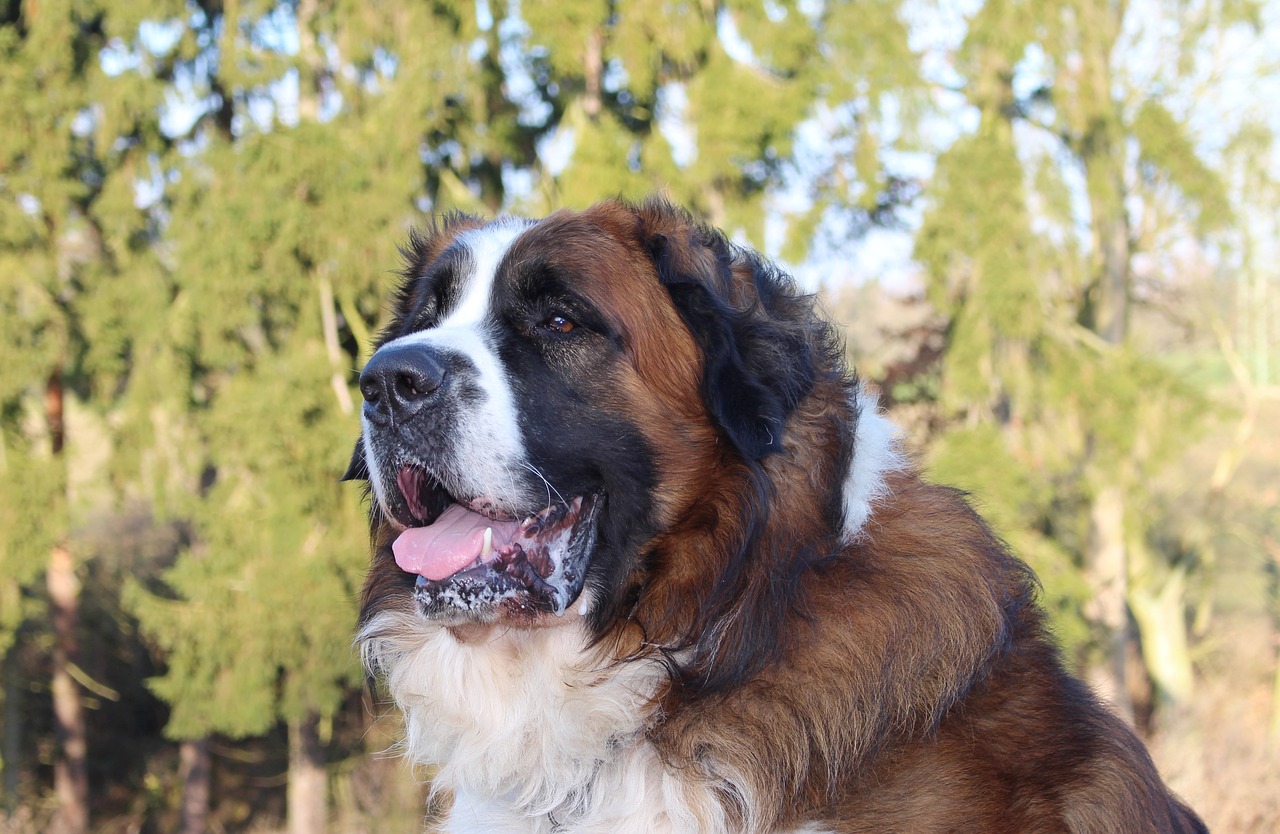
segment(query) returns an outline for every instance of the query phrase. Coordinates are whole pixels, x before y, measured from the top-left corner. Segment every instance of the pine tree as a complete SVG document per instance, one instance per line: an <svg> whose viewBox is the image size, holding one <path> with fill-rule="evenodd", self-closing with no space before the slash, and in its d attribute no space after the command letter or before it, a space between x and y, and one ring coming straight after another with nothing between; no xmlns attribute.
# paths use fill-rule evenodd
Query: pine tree
<svg viewBox="0 0 1280 834"><path fill-rule="evenodd" d="M173 707L167 734L186 743L193 759L210 733L239 737L262 734L283 720L290 737L289 824L292 831L318 832L326 823L325 729L362 677L349 646L358 587L367 558L363 520L356 496L338 483L356 427L351 386L380 309L396 243L412 222L415 203L429 186L418 151L430 127L430 108L455 94L467 27L451 8L389 7L371 12L303 3L292 9L275 5L209 8L197 27L222 36L211 42L193 28L182 39L208 43L202 65L219 67L199 82L216 97L179 141L200 149L188 158L173 160L177 181L165 189L174 291L173 328L187 339L190 409L179 421L195 434L202 485L168 498L194 524L195 544L165 576L166 589L152 593L135 584L128 599L162 653L168 669L152 686ZM300 80L295 113L267 89L274 79L292 73ZM276 44L292 33L300 48L263 51L253 37L266 29ZM422 32L434 33L436 49L423 49ZM369 18L385 10L384 30ZM191 784L194 807L205 790Z"/></svg>
<svg viewBox="0 0 1280 834"><path fill-rule="evenodd" d="M81 561L71 548L70 532L103 497L80 464L99 438L76 436L76 425L93 426L116 401L130 374L127 361L139 323L131 297L154 271L154 257L147 247L150 219L137 205L135 187L149 155L158 151L158 87L147 82L125 83L105 72L100 58L123 26L136 25L137 17L120 15L111 4L9 3L0 14L0 119L7 125L0 143L0 326L5 342L6 367L0 391L0 514L4 515L0 547L0 651L7 650L7 682L16 681L14 638L31 645L41 628L37 599L49 605L53 705L59 742L54 786L59 805L51 827L56 831L81 832L88 829L89 795L84 711L77 681ZM13 737L21 728L6 724L5 767L7 790L22 747ZM16 716L16 688L6 686L6 711ZM47 598L34 584L43 562Z"/></svg>
<svg viewBox="0 0 1280 834"><path fill-rule="evenodd" d="M892 175L878 150L891 139L884 128L884 110L892 105L908 126L919 79L895 4L834 2L820 4L733 2L616 3L576 0L572 3L521 5L520 14L528 29L522 39L530 54L527 71L540 81L536 90L552 115L544 133L573 148L561 171L539 163L540 186L522 207L535 214L563 205L582 207L608 193L634 197L659 190L730 231L764 247L766 217L771 213L787 221L786 255L798 261L808 253L817 227L830 213L859 214L854 230L865 228L868 217L882 222L911 195L901 179ZM802 124L834 146L857 148L853 160L807 146L802 162L797 144ZM807 206L793 217L771 198L785 186L807 194Z"/></svg>
<svg viewBox="0 0 1280 834"><path fill-rule="evenodd" d="M1207 235L1230 220L1222 183L1195 154L1185 126L1164 105L1154 90L1123 86L1124 72L1117 64L1128 6L1076 0L1033 9L1018 3L987 2L971 21L963 49L966 96L982 112L978 134L961 141L938 163L941 188L918 245L952 328L944 373L944 403L961 424L986 410L1003 426L1004 445L1045 488L1043 503L1021 521L1047 533L1056 550L1057 574L1074 572L1067 554L1079 553L1093 592L1088 614L1105 657L1100 682L1122 709L1127 709L1126 671L1129 616L1137 617L1150 671L1165 698L1184 698L1190 676L1187 655L1164 642L1183 634L1181 584L1186 566L1163 566L1147 539L1152 520L1144 493L1149 479L1196 430L1205 399L1168 369L1142 354L1130 339L1133 261L1139 244L1131 211L1139 199L1150 209L1161 199L1186 228ZM1000 285L993 297L975 295L974 276L992 276ZM1072 188L1087 202L1087 212L1078 218L1072 206ZM964 158L972 142L985 144L987 157ZM1021 314L1006 315L1017 298L1032 302ZM972 239L976 229L993 228L990 240ZM1180 672L1158 659L1179 656ZM983 194L984 207L958 195ZM1087 232L1083 246L1075 247L1080 228ZM1031 254L1031 260L1013 261L1019 251ZM991 164L1002 159L1007 175ZM1072 170L1083 179L1071 185Z"/></svg>

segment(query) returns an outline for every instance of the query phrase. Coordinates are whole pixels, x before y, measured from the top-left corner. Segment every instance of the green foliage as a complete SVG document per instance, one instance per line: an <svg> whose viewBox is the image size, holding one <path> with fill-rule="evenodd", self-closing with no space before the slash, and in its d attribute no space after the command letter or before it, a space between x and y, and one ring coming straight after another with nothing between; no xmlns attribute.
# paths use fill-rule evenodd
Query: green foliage
<svg viewBox="0 0 1280 834"><path fill-rule="evenodd" d="M1157 101L1147 100L1140 108L1134 120L1132 131L1140 146L1143 160L1152 169L1151 176L1166 176L1182 193L1194 208L1197 228L1202 233L1220 230L1231 223L1231 211L1224 182L1219 174L1210 170L1197 154L1188 138L1185 126L1176 121L1166 108Z"/></svg>
<svg viewBox="0 0 1280 834"><path fill-rule="evenodd" d="M348 639L356 616L355 601L366 560L363 520L349 492L336 483L351 442L350 425L337 411L327 380L327 363L318 341L228 380L203 424L209 448L219 450L217 481L208 495L193 507L199 543L163 578L174 598L150 594L135 584L129 592L131 606L162 648L168 672L152 683L156 692L174 706L168 732L174 738L195 738L214 732L237 736L265 733L279 718L298 719L310 712L333 715L346 689L361 679Z"/></svg>
<svg viewBox="0 0 1280 834"><path fill-rule="evenodd" d="M878 133L889 92L900 130L913 128L919 81L906 30L893 3L829 2L810 9L791 2L764 4L750 0L727 3L657 2L538 4L520 10L530 30L525 42L535 50L534 71L545 69L555 80L539 87L553 118L534 132L570 131L575 149L567 167L522 207L537 212L563 205L584 205L604 194L632 195L660 190L759 246L763 245L766 207L794 159L796 128L820 111L840 110L836 139L856 143L857 159L831 158L806 179L814 207L794 218L785 243L789 256L800 261L813 245L813 232L826 214L855 204L866 217L896 205L897 196L888 193L883 150L891 145ZM662 131L676 122L687 131L689 159L678 159ZM678 92L688 102L682 114L660 113L662 95ZM734 49L718 33L721 26L734 33Z"/></svg>
<svg viewBox="0 0 1280 834"><path fill-rule="evenodd" d="M1023 3L987 2L973 17L960 52L968 101L981 113L977 131L957 141L938 161L929 210L916 240L916 256L926 268L928 298L948 319L937 404L943 420L931 457L937 476L971 486L994 520L1041 574L1057 630L1070 643L1080 644L1089 632L1081 613L1088 590L1080 575L1089 536L1086 506L1105 486L1119 484L1133 499L1130 508L1153 506L1143 499L1154 477L1197 436L1209 406L1204 394L1126 341L1130 299L1132 199L1163 200L1150 186L1170 182L1177 192L1174 216L1191 220L1202 234L1221 229L1231 220L1224 181L1197 156L1184 125L1155 100L1147 98L1130 125L1125 122L1111 63L1124 24L1115 7L1092 0L1076 0L1033 9ZM1019 65L1033 48L1047 59L1040 85L1019 101L1015 83ZM1090 217L1077 218L1067 177L1082 176ZM1160 524L1154 514L1133 511L1125 519L1132 531ZM1019 148L1015 127L1037 131L1044 144ZM1127 172L1129 143L1139 147L1139 178ZM1092 333L1102 301L1108 304L1109 325ZM1127 183L1137 181L1141 187L1130 195Z"/></svg>
<svg viewBox="0 0 1280 834"><path fill-rule="evenodd" d="M65 527L64 515L65 473L48 454L33 454L31 448L0 448L0 659L6 654L21 626L39 613L37 601L22 592L40 578L50 550Z"/></svg>
<svg viewBox="0 0 1280 834"><path fill-rule="evenodd" d="M917 239L917 256L929 271L928 296L937 309L952 311L951 338L943 369L942 407L952 412L963 412L972 406L987 414L1009 399L1021 405L1033 371L1026 353L1045 321L1045 309L1031 260L1031 233L1023 187L1023 175L1007 126L996 124L975 136L962 139L938 161L935 211L927 217Z"/></svg>
<svg viewBox="0 0 1280 834"><path fill-rule="evenodd" d="M36 584L55 542L66 542L85 505L67 500L72 471L64 454L53 454L52 430L45 415L46 389L51 386L95 397L104 412L117 400L133 340L124 334L140 330L139 305L128 301L123 275L155 258L144 244L148 218L133 205L132 195L149 136L156 135L158 95L150 97L138 83L105 103L110 80L95 58L106 46L106 27L114 7L53 2L5 7L0 20L0 122L7 126L0 133L0 341L5 359L0 378L0 582L0 656L23 623L44 627L37 615L43 604Z"/></svg>
<svg viewBox="0 0 1280 834"><path fill-rule="evenodd" d="M1079 614L1092 593L1069 549L1045 531L1051 528L1055 511L1056 486L1010 450L1010 440L993 423L969 427L954 427L935 439L930 448L927 471L931 479L967 490L975 506L1009 544L1034 569L1042 582L1042 600L1050 615L1050 625L1070 656L1086 644L1090 631Z"/></svg>

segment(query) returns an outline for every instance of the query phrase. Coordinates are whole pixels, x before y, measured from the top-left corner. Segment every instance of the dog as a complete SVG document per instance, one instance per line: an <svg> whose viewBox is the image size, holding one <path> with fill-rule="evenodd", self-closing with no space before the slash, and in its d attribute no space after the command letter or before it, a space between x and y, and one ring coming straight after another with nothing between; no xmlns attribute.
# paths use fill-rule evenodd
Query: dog
<svg viewBox="0 0 1280 834"><path fill-rule="evenodd" d="M392 320L359 378L363 427L346 478L369 481L373 561L364 588L357 641L365 664L404 713L406 754L437 769L432 786L453 795L448 832L909 832L1107 832L1203 832L1204 824L1164 786L1140 740L1065 669L1036 604L1036 580L953 489L926 483L900 448L897 432L843 360L838 334L782 270L659 198L637 204L616 200L535 220L452 215L409 238Z"/></svg>

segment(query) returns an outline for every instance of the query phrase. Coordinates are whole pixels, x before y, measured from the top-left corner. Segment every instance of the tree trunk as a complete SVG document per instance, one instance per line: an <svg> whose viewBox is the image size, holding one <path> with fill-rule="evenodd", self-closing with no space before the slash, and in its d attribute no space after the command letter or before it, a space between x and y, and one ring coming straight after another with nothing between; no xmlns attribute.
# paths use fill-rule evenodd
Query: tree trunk
<svg viewBox="0 0 1280 834"><path fill-rule="evenodd" d="M288 727L290 752L287 797L289 834L324 834L327 818L327 781L324 750L319 735L319 716L312 712L302 721L290 721Z"/></svg>
<svg viewBox="0 0 1280 834"><path fill-rule="evenodd" d="M1272 703L1269 724L1269 736L1273 744L1280 748L1280 588L1273 584L1271 602L1274 627L1272 641L1277 648L1274 658L1275 665L1273 677ZM1268 536L1264 538L1263 545L1277 573L1280 574L1280 542Z"/></svg>
<svg viewBox="0 0 1280 834"><path fill-rule="evenodd" d="M344 367L349 366L349 361L344 363L344 356L340 348L334 293L328 264L322 264L316 268L317 281L319 289L322 325L324 340L331 367L331 384L343 415L353 414L354 404L347 383Z"/></svg>
<svg viewBox="0 0 1280 834"><path fill-rule="evenodd" d="M1158 590L1144 587L1134 589L1130 597L1130 606L1140 634L1145 665L1156 687L1160 706L1184 707L1188 704L1193 693L1194 675L1188 644L1185 620L1186 607L1185 600L1186 579L1184 570L1176 569Z"/></svg>
<svg viewBox="0 0 1280 834"><path fill-rule="evenodd" d="M1280 651L1277 651L1275 659L1275 667L1272 685L1272 705L1269 726L1269 737L1274 746L1280 748ZM1280 643L1280 633L1277 633L1275 639Z"/></svg>
<svg viewBox="0 0 1280 834"><path fill-rule="evenodd" d="M211 785L211 762L208 737L183 741L180 746L180 761L182 786L181 834L205 834L209 826Z"/></svg>
<svg viewBox="0 0 1280 834"><path fill-rule="evenodd" d="M1127 634L1127 569L1124 524L1125 507L1123 491L1119 486L1111 485L1102 489L1095 498L1090 510L1090 526L1086 557L1086 567L1094 595L1087 608L1089 619L1103 628L1105 635L1105 659L1102 665L1090 672L1090 682L1098 693L1112 704L1118 713L1132 723L1133 713L1125 681Z"/></svg>
<svg viewBox="0 0 1280 834"><path fill-rule="evenodd" d="M1092 279L1080 320L1106 342L1119 347L1127 342L1133 245L1127 208L1125 179L1127 147L1123 114L1113 95L1112 53L1122 28L1124 1L1088 0L1079 6L1080 65L1072 71L1078 90L1070 120L1073 130L1072 149L1083 165L1091 215ZM1127 606L1129 569L1125 533L1126 500L1120 468L1106 460L1094 461L1104 484L1094 497L1090 512L1090 528L1085 559L1094 594L1090 620L1104 632L1105 662L1090 673L1090 679L1130 723L1135 718L1125 660L1131 637Z"/></svg>
<svg viewBox="0 0 1280 834"><path fill-rule="evenodd" d="M584 57L584 72L585 92L583 105L585 114L592 120L599 119L603 105L602 95L604 32L603 27L596 27L588 34Z"/></svg>
<svg viewBox="0 0 1280 834"><path fill-rule="evenodd" d="M16 642L9 650L5 665L3 745L0 754L3 765L3 809L10 814L17 808L22 744L22 682L18 646Z"/></svg>
<svg viewBox="0 0 1280 834"><path fill-rule="evenodd" d="M1109 343L1119 345L1126 341L1129 317L1130 267L1131 247L1129 222L1123 203L1124 195L1123 170L1116 170L1116 160L1104 157L1093 161L1094 168L1102 168L1096 174L1091 170L1089 175L1102 181L1090 183L1093 224L1093 240L1096 248L1096 283L1094 287L1092 326L1095 332ZM1121 154L1123 149L1117 148L1114 153Z"/></svg>
<svg viewBox="0 0 1280 834"><path fill-rule="evenodd" d="M77 661L78 597L80 588L71 552L63 542L52 548L46 574L54 638L52 660L53 669L51 682L57 750L54 767L54 784L58 805L50 830L56 834L87 834L89 822L89 801L86 728L83 705L78 688L69 669ZM64 390L60 368L51 374L46 387L45 405L53 455L59 459L64 453L65 430L64 415Z"/></svg>
<svg viewBox="0 0 1280 834"><path fill-rule="evenodd" d="M89 824L86 729L82 699L70 671L77 655L77 638L79 582L75 575L72 556L66 546L59 544L52 550L47 572L47 581L54 635L52 689L55 725L58 747L54 768L54 784L58 808L50 829L57 834L87 834Z"/></svg>

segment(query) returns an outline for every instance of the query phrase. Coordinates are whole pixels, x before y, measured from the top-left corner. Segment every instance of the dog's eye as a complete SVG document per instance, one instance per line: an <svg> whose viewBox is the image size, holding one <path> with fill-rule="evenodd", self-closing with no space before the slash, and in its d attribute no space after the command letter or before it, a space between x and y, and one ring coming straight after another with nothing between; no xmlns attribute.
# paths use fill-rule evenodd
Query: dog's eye
<svg viewBox="0 0 1280 834"><path fill-rule="evenodd" d="M574 330L576 326L574 322L562 315L553 315L544 321L541 326L545 330L552 333L564 335L569 333Z"/></svg>

